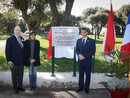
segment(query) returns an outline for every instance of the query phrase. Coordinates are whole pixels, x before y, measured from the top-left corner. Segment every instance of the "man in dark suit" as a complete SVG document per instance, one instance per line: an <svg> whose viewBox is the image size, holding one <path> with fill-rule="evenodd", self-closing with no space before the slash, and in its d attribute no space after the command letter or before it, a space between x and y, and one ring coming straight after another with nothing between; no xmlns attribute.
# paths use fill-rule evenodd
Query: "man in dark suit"
<svg viewBox="0 0 130 98"><path fill-rule="evenodd" d="M20 37L21 33L21 28L18 26L17 25L14 29L14 35L7 39L6 44L6 49L5 53L6 51L6 56L7 62L10 67L12 75L12 81L15 92L15 93L19 93L19 89L21 91L25 91L25 90L22 85L23 79L24 66L23 61L23 42L22 42L23 40L21 36Z"/></svg>
<svg viewBox="0 0 130 98"><path fill-rule="evenodd" d="M95 42L96 41L92 39L87 36L88 32L88 29L86 28L81 28L81 34L82 38L78 39L77 42L76 48L76 52L78 56L78 60L79 76L79 81L78 83L79 87L77 91L78 92L82 91L85 87L85 92L88 93L89 93L89 89L91 76L92 62L92 55L94 55L96 50ZM85 84L84 81L84 72L86 76Z"/></svg>

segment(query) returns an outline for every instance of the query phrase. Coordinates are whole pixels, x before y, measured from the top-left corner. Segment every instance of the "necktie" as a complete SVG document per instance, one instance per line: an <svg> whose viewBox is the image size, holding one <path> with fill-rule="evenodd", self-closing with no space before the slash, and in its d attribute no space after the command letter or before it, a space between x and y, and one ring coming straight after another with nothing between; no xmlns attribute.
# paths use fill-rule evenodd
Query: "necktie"
<svg viewBox="0 0 130 98"><path fill-rule="evenodd" d="M23 48L23 44L21 39L22 38L18 37L18 41L21 47L22 48Z"/></svg>
<svg viewBox="0 0 130 98"><path fill-rule="evenodd" d="M85 39L83 39L82 42L83 48L85 44Z"/></svg>

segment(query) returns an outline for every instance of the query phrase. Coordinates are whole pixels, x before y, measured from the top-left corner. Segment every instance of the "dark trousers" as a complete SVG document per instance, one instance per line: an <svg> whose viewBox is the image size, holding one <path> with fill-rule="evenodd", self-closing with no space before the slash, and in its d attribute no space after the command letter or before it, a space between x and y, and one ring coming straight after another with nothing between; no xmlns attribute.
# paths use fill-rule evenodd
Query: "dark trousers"
<svg viewBox="0 0 130 98"><path fill-rule="evenodd" d="M12 69L11 67L12 78L12 82L14 87L14 89L22 88L23 76L24 68L25 67L21 65L21 66L16 65L18 66L14 65Z"/></svg>
<svg viewBox="0 0 130 98"><path fill-rule="evenodd" d="M79 71L79 80L78 84L80 89L84 89L85 88L87 90L89 90L90 83L91 77L92 61L91 60L89 61L79 61L78 65ZM84 74L86 76L85 83L84 82Z"/></svg>

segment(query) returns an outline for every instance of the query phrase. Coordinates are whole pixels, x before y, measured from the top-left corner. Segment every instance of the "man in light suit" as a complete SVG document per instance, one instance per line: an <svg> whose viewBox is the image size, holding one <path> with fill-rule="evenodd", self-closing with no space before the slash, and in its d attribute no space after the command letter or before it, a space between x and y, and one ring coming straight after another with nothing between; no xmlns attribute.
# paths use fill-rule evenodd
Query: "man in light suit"
<svg viewBox="0 0 130 98"><path fill-rule="evenodd" d="M89 89L91 76L92 62L92 57L95 53L96 49L95 42L96 41L92 39L87 36L88 32L88 29L86 28L81 28L81 34L82 38L78 39L77 42L76 48L76 52L78 56L78 60L79 76L79 81L78 83L79 87L77 91L75 92L79 92L83 90L84 90L85 87L85 92L88 93L89 93ZM84 80L84 72L86 76L86 79L84 83Z"/></svg>
<svg viewBox="0 0 130 98"><path fill-rule="evenodd" d="M17 25L14 29L14 35L7 39L6 44L6 49L5 53L6 51L6 56L7 62L10 67L12 75L12 81L15 93L19 93L19 91L25 91L25 90L22 85L23 79L24 66L23 57L23 38L19 35L21 35L21 28L18 26Z"/></svg>

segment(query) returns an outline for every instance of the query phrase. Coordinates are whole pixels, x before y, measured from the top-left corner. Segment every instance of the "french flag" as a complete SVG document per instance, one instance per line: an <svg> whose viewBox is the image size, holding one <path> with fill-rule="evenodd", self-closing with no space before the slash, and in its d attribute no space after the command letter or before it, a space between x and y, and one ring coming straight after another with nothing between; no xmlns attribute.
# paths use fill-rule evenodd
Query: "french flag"
<svg viewBox="0 0 130 98"><path fill-rule="evenodd" d="M123 40L121 48L121 52L124 53L124 58L122 59L123 63L127 57L130 56L130 12L128 18L128 19L125 31Z"/></svg>

